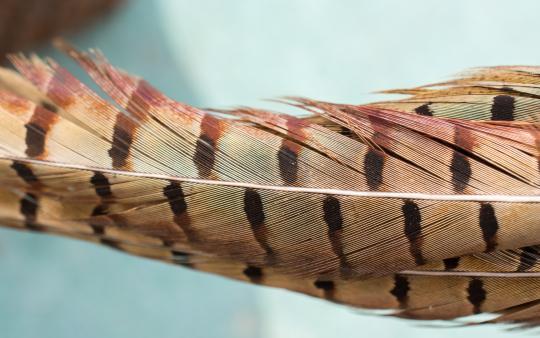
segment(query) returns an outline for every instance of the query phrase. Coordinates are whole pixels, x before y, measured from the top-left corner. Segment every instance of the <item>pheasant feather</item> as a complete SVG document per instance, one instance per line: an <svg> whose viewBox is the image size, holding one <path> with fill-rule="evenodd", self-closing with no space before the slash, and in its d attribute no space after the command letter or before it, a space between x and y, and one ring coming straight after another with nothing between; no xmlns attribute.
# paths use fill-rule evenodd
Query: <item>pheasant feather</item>
<svg viewBox="0 0 540 338"><path fill-rule="evenodd" d="M421 319L450 319L482 312L500 313L492 322L519 322L529 325L538 324L540 295L540 139L539 135L540 67L500 67L476 70L455 81L393 92L408 94L407 99L363 105L344 105L299 98L286 101L315 115L303 118L246 108L219 112L198 109L172 100L144 81L112 66L98 52L82 53L62 42L58 45L75 60L113 101L100 97L54 61L19 55L9 57L18 72L0 69L0 224L15 228L64 235L102 244L125 252L254 283L284 288L356 307L393 309L396 316Z"/></svg>

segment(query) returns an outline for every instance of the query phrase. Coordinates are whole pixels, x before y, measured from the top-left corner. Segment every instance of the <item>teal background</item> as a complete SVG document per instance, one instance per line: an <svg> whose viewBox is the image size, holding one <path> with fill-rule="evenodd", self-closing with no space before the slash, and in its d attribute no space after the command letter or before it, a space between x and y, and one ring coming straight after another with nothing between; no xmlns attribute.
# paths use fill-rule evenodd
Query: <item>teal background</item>
<svg viewBox="0 0 540 338"><path fill-rule="evenodd" d="M339 102L360 103L378 98L371 92L383 89L411 86L438 81L469 67L503 64L538 64L540 49L537 39L540 30L539 1L397 1L276 0L272 1L166 0L154 1L132 0L116 13L83 32L67 37L81 48L99 47L118 66L144 77L173 98L201 107L232 107L239 105L288 109L260 99L292 94ZM280 290L258 287L133 257L83 242L0 229L0 337L269 337L432 337L481 336L500 337L509 334L496 326L469 328L439 328L446 324L413 322L383 317ZM66 60L52 49L45 47L39 53ZM514 332L514 336L527 335L531 332Z"/></svg>

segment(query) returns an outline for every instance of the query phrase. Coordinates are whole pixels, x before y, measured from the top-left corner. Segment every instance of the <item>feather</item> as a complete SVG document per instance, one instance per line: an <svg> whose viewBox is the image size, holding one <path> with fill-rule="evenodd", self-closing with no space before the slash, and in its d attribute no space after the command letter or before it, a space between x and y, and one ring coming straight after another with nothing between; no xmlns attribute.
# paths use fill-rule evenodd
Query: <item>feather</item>
<svg viewBox="0 0 540 338"><path fill-rule="evenodd" d="M412 97L392 102L382 102L373 104L371 106L393 108L414 113L420 115L475 120L539 122L540 117L538 113L540 106L540 82L538 78L540 67L507 66L475 69L454 80L420 87L412 89L383 91L387 93L408 94Z"/></svg>
<svg viewBox="0 0 540 338"><path fill-rule="evenodd" d="M82 225L78 228L74 224L50 223L45 212L36 219L43 219L45 225L35 224L30 228L20 220L10 223L11 226L30 230L67 235L73 237L93 241L135 255L164 261L257 284L285 288L335 302L367 308L397 310L396 315L409 318L434 319L447 319L474 314L483 311L497 311L516 306L535 299L538 294L540 286L537 279L523 275L513 278L504 277L462 276L458 274L447 276L413 274L409 272L364 280L326 280L303 278L292 278L271 268L262 268L220 258L190 253L176 249L170 246L117 229L98 238ZM57 201L47 201L47 205L55 204L64 206L63 211L73 213L72 209ZM17 198L5 198L6 192L2 191L0 195L13 204L17 204ZM49 197L39 196L40 201L46 201ZM49 206L56 214L62 213ZM2 212L2 219L7 219L6 215ZM13 206L9 210L17 209Z"/></svg>
<svg viewBox="0 0 540 338"><path fill-rule="evenodd" d="M4 63L6 53L17 51L24 48L34 47L60 34L64 34L83 29L91 24L95 24L96 20L106 15L120 7L123 1L119 0L81 0L76 2L63 0L28 0L24 1L10 0L0 0L0 62Z"/></svg>
<svg viewBox="0 0 540 338"><path fill-rule="evenodd" d="M113 101L102 98L53 61L19 55L9 57L18 71L0 70L0 183L0 224L14 228L69 236L98 243L129 253L258 284L280 287L356 307L393 309L396 316L421 319L449 319L481 312L501 312L494 322L538 323L536 302L540 300L540 208L539 139L534 102L533 92L535 68L491 68L442 85L398 91L414 95L410 99L359 106L336 104L294 97L286 101L317 115L303 118L248 108L214 111L197 109L166 97L146 82L114 67L98 52L83 53L60 41L57 45L75 59ZM501 90L515 100L510 119L480 120L472 107L482 107L489 96L497 116L508 116L509 105L497 107ZM430 105L443 96L446 114ZM425 105L433 114L417 113L413 104ZM511 83L512 90L498 88L500 82Z"/></svg>

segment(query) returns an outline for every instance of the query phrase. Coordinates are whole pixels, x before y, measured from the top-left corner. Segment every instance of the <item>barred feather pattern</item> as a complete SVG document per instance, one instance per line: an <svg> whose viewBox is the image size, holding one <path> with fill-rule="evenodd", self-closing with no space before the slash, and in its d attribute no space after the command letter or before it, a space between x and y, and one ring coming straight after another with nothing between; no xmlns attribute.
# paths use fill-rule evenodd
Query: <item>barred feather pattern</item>
<svg viewBox="0 0 540 338"><path fill-rule="evenodd" d="M337 104L301 98L286 98L287 103L304 109L313 115L299 117L248 108L215 111L201 110L170 99L142 79L115 68L98 52L80 52L61 40L57 45L75 60L113 101L101 97L52 60L14 55L9 58L17 70L0 69L0 225L19 229L69 236L101 244L137 256L155 259L252 283L283 288L351 306L374 309L391 309L396 316L418 319L452 319L483 312L498 313L491 321L534 326L540 322L540 139L539 135L540 67L499 67L476 70L450 82L391 92L409 94L407 99L363 105Z"/></svg>

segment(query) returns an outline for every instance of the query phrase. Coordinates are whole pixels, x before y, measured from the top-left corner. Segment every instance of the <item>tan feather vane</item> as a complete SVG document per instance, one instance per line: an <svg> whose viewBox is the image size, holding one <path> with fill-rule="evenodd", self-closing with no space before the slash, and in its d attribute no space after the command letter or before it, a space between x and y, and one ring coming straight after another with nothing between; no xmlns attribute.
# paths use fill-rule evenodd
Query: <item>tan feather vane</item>
<svg viewBox="0 0 540 338"><path fill-rule="evenodd" d="M287 103L300 107L312 114L304 118L247 108L229 111L201 110L169 99L146 82L112 66L97 52L82 53L60 41L58 45L77 62L112 100L102 98L53 61L19 55L9 57L17 71L0 68L0 224L15 228L64 235L98 243L135 255L160 260L253 283L289 289L336 302L363 308L392 309L396 316L420 319L451 319L482 312L499 313L491 322L516 322L526 326L540 324L540 67L501 67L477 69L453 81L391 92L409 94L404 100L358 105L336 104L300 98L287 98Z"/></svg>

